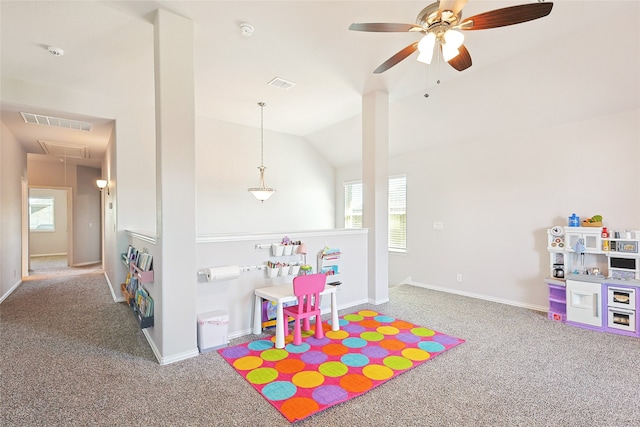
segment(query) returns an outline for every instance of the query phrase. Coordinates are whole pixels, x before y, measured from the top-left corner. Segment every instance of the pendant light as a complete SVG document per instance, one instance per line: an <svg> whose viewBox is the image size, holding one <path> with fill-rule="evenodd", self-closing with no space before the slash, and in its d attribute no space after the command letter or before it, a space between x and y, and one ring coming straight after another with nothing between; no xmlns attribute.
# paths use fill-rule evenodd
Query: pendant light
<svg viewBox="0 0 640 427"><path fill-rule="evenodd" d="M270 198L275 191L276 190L272 188L266 187L264 180L264 172L266 168L263 163L264 151L264 140L263 113L264 107L267 105L263 102L259 102L258 104L261 108L261 164L258 168L260 172L260 180L259 187L249 188L248 191L253 194L256 199L262 202Z"/></svg>

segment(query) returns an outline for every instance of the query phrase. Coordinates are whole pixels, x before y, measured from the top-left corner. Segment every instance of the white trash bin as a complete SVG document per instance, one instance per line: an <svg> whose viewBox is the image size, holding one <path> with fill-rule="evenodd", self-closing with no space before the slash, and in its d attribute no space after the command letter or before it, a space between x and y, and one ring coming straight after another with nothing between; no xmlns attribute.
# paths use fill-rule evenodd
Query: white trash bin
<svg viewBox="0 0 640 427"><path fill-rule="evenodd" d="M197 315L197 321L198 327L197 331L198 341L198 346L201 353L212 351L228 346L228 330L229 314L223 310L218 310Z"/></svg>

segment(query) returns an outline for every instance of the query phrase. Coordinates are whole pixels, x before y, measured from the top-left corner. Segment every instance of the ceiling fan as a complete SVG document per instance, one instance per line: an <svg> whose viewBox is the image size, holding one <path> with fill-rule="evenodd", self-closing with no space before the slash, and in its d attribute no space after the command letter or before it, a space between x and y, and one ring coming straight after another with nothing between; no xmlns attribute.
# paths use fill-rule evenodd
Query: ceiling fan
<svg viewBox="0 0 640 427"><path fill-rule="evenodd" d="M462 19L462 10L468 0L440 0L426 7L417 15L416 24L386 23L352 23L348 29L355 31L378 32L409 32L424 33L422 39L409 45L395 54L377 68L374 73L379 74L394 66L406 58L417 50L419 51L418 61L431 64L435 47L440 49L443 59L458 71L463 71L472 65L471 56L463 44L464 36L459 30L481 30L517 24L541 18L549 14L553 6L552 2L542 2L519 5L493 10Z"/></svg>

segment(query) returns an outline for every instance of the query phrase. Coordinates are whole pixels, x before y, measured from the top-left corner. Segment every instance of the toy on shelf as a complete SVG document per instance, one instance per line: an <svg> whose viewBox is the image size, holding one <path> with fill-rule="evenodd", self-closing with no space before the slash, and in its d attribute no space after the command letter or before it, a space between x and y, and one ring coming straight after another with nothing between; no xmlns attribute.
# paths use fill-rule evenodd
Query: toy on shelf
<svg viewBox="0 0 640 427"><path fill-rule="evenodd" d="M584 227L600 227L604 226L602 221L603 219L601 215L595 215L590 218L588 218L582 221L581 225Z"/></svg>

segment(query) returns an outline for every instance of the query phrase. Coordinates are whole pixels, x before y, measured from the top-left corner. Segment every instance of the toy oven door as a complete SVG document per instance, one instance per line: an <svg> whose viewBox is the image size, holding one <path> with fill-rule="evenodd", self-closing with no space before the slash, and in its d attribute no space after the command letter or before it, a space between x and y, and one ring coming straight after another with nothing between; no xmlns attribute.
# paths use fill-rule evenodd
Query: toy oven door
<svg viewBox="0 0 640 427"><path fill-rule="evenodd" d="M608 286L608 307L620 308L630 310L636 310L636 301L635 288L617 287Z"/></svg>
<svg viewBox="0 0 640 427"><path fill-rule="evenodd" d="M635 317L636 313L634 310L620 309L609 307L608 312L608 320L607 325L609 328L613 328L631 332L636 332L636 319Z"/></svg>

